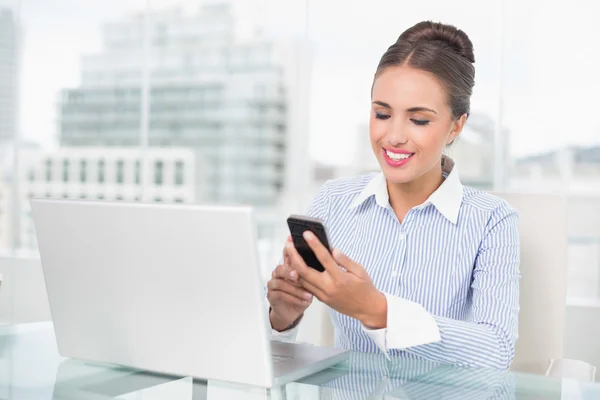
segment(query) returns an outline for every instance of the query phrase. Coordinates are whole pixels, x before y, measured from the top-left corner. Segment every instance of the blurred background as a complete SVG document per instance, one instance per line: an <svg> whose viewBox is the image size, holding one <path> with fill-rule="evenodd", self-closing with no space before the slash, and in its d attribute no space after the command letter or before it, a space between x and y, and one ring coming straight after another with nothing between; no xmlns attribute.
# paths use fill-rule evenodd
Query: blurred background
<svg viewBox="0 0 600 400"><path fill-rule="evenodd" d="M554 192L566 195L569 221L568 315L567 354L600 366L600 343L581 341L580 331L598 336L600 329L600 124L597 95L600 91L600 60L598 54L600 4L584 0L548 2L507 0L410 2L393 0L241 0L237 1L163 0L0 0L0 254L4 262L38 259L37 243L28 199L35 197L197 204L249 204L256 208L261 266L266 276L278 261L287 232L284 219L291 213L302 213L325 180L379 169L368 141L370 86L379 58L405 29L427 18L456 25L468 34L475 45L476 83L470 119L459 141L450 151L458 165L463 183L490 191ZM585 360L592 345L598 360Z"/></svg>

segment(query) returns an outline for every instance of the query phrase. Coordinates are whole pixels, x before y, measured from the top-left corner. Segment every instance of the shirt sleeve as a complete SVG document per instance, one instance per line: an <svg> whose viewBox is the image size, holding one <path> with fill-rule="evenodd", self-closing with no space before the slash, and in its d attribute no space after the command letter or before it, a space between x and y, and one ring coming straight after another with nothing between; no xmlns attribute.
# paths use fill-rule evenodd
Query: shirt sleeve
<svg viewBox="0 0 600 400"><path fill-rule="evenodd" d="M381 351L389 358L388 349L402 349L440 341L440 332L435 319L427 310L419 304L402 298L385 293L388 310L387 327L382 329L370 329L364 326L363 329L367 334L376 344Z"/></svg>
<svg viewBox="0 0 600 400"><path fill-rule="evenodd" d="M306 212L307 216L320 219L326 223L329 212L329 191L330 181L327 181L320 189L316 196L313 199ZM301 321L301 319L294 328L280 332L274 329L271 329L271 336L272 340L285 341L295 341ZM267 299L268 290L265 284L264 288L267 319L268 323L270 324L269 312L270 306ZM283 258L280 258L278 265L283 262Z"/></svg>
<svg viewBox="0 0 600 400"><path fill-rule="evenodd" d="M472 309L469 317L465 320L456 320L444 317L430 315L424 308L419 305L397 297L385 295L388 301L387 328L378 330L368 330L364 328L380 349L389 357L390 350L400 349L435 362L451 363L458 366L487 367L507 369L514 358L514 348L518 335L520 243L518 224L518 213L507 207L496 212L490 219L475 262L471 287L472 295Z"/></svg>

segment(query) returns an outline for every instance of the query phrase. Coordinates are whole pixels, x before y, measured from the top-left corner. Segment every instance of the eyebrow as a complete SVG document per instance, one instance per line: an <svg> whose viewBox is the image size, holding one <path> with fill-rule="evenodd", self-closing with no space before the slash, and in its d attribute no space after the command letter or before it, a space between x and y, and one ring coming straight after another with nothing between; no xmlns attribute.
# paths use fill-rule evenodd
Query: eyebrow
<svg viewBox="0 0 600 400"><path fill-rule="evenodd" d="M409 112L423 112L423 111L427 112L431 112L435 114L437 114L438 113L434 110L426 107L413 107L406 110ZM375 101L372 103L381 106L385 108L392 109L392 108L388 103L381 101Z"/></svg>

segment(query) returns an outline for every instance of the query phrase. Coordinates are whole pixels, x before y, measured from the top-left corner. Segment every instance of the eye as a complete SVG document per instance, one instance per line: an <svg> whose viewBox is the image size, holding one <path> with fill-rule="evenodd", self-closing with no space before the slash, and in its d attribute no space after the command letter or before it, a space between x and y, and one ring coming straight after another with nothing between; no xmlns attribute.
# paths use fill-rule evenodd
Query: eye
<svg viewBox="0 0 600 400"><path fill-rule="evenodd" d="M384 114L377 112L376 111L375 116L376 118L382 120L386 120L390 118L390 115Z"/></svg>
<svg viewBox="0 0 600 400"><path fill-rule="evenodd" d="M415 125L420 126L426 126L430 122L429 120L425 120L411 119L411 120Z"/></svg>

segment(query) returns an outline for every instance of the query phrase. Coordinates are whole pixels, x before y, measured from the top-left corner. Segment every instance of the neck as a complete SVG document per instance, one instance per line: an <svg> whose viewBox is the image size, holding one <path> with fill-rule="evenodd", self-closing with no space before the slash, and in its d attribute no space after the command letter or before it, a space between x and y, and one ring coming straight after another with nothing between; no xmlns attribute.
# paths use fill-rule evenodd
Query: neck
<svg viewBox="0 0 600 400"><path fill-rule="evenodd" d="M401 223L408 212L408 211L414 207L424 203L431 195L443 183L444 179L442 172L441 161L430 170L420 177L410 182L398 184L387 182L387 186L390 205Z"/></svg>

